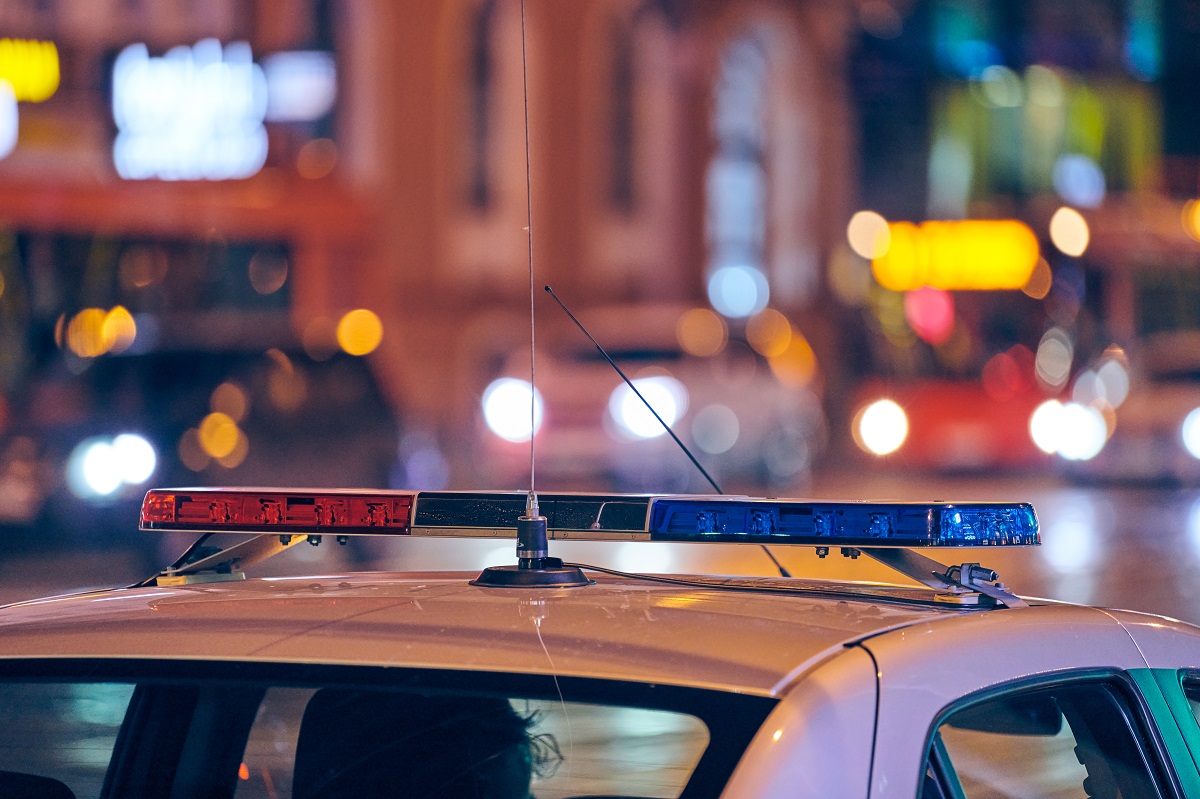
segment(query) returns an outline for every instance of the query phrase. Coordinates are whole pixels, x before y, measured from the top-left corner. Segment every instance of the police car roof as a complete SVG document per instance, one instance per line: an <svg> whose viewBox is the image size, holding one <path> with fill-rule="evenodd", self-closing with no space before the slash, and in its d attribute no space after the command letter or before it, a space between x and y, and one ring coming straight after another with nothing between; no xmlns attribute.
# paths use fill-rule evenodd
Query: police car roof
<svg viewBox="0 0 1200 799"><path fill-rule="evenodd" d="M375 665L549 674L695 686L763 695L780 694L798 674L859 640L891 630L950 617L997 618L1051 610L1041 607L997 613L908 601L902 588L838 586L841 593L825 593L831 584L764 578L739 578L736 589L672 585L637 579L599 576L587 589L498 590L469 584L470 574L412 573L262 579L171 587L131 588L23 602L0 610L6 657L167 658ZM1063 613L1100 614L1088 608L1058 606ZM785 583L797 590L770 592Z"/></svg>

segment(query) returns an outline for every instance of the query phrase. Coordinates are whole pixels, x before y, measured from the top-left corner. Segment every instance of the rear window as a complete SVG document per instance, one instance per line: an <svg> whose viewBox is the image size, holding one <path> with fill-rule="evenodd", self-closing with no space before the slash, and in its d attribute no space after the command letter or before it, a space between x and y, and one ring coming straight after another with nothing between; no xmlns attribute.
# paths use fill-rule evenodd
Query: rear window
<svg viewBox="0 0 1200 799"><path fill-rule="evenodd" d="M38 667L5 664L0 675L0 794L63 797L139 796L144 799L225 796L249 799L420 796L554 799L579 796L716 797L773 701L706 691L572 679L463 673L260 664L103 662L87 665L42 661Z"/></svg>

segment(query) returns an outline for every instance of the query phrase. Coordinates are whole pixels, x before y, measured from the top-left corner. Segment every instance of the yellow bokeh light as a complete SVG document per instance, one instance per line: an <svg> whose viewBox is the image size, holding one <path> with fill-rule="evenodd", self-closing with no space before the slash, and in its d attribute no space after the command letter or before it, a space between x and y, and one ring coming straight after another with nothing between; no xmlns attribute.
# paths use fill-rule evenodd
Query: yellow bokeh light
<svg viewBox="0 0 1200 799"><path fill-rule="evenodd" d="M356 309L345 314L338 323L336 333L339 346L349 354L357 356L365 355L376 349L382 341L383 331L382 323L376 314L366 309Z"/></svg>
<svg viewBox="0 0 1200 799"><path fill-rule="evenodd" d="M227 469L233 469L240 465L248 455L249 447L247 438L239 429L233 449L226 455L215 458L218 464Z"/></svg>
<svg viewBox="0 0 1200 799"><path fill-rule="evenodd" d="M769 359L770 368L778 380L786 386L794 388L801 388L811 383L816 374L817 368L816 356L809 342L797 331L792 331L788 345L784 351Z"/></svg>
<svg viewBox="0 0 1200 799"><path fill-rule="evenodd" d="M752 317L747 323L746 334L748 342L755 351L767 358L777 357L787 351L792 339L792 327L787 318L779 311L768 308Z"/></svg>
<svg viewBox="0 0 1200 799"><path fill-rule="evenodd" d="M726 345L728 338L728 329L724 320L715 312L706 308L694 308L683 313L676 324L676 337L681 348L689 354L699 357L707 357L719 353Z"/></svg>
<svg viewBox="0 0 1200 799"><path fill-rule="evenodd" d="M249 401L245 391L238 384L227 381L217 386L213 391L210 397L210 409L214 412L223 413L236 423L240 423L244 419L249 407Z"/></svg>
<svg viewBox="0 0 1200 799"><path fill-rule="evenodd" d="M1077 257L1082 255L1086 251L1090 241L1090 232L1086 221L1082 215L1074 209L1065 206L1059 208L1052 217L1049 226L1049 230L1051 241L1060 251L1069 256Z"/></svg>
<svg viewBox="0 0 1200 799"><path fill-rule="evenodd" d="M205 453L214 458L218 459L226 457L234 451L241 433L233 419L224 413L214 412L207 415L200 424L198 430L198 442Z"/></svg>
<svg viewBox="0 0 1200 799"><path fill-rule="evenodd" d="M878 284L893 291L911 291L926 286L946 290L984 290L1019 289L1027 284L1040 258L1037 238L1027 225L1015 220L968 220L964 221L929 221L917 225L906 222L890 223L891 243L886 254L872 261L872 269Z"/></svg>
<svg viewBox="0 0 1200 799"><path fill-rule="evenodd" d="M1184 230L1190 238L1200 242L1200 200L1193 199L1186 202L1183 208L1181 221Z"/></svg>
<svg viewBox="0 0 1200 799"><path fill-rule="evenodd" d="M54 42L3 38L0 41L0 78L9 82L18 101L41 102L48 99L56 92L61 79L59 55Z"/></svg>
<svg viewBox="0 0 1200 799"><path fill-rule="evenodd" d="M104 335L104 327L107 316L106 312L98 308L86 308L75 315L66 326L66 346L76 355L83 358L93 358L104 354L108 349Z"/></svg>
<svg viewBox="0 0 1200 799"><path fill-rule="evenodd" d="M863 258L870 260L883 257L889 250L892 232L886 219L876 212L864 210L854 214L847 226L847 239L852 249Z"/></svg>
<svg viewBox="0 0 1200 799"><path fill-rule="evenodd" d="M106 314L101 329L103 342L106 352L119 353L129 348L134 342L137 332L135 320L128 310L122 306L116 306Z"/></svg>

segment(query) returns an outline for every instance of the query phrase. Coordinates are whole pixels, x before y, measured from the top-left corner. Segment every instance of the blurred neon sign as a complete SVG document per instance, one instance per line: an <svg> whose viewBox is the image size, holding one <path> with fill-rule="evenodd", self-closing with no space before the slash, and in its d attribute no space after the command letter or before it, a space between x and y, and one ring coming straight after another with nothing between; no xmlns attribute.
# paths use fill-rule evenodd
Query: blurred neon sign
<svg viewBox="0 0 1200 799"><path fill-rule="evenodd" d="M5 80L11 85L13 93L18 101L41 102L51 97L56 91L60 82L60 63L56 44L48 41L0 38L0 80Z"/></svg>
<svg viewBox="0 0 1200 799"><path fill-rule="evenodd" d="M264 122L267 103L266 81L262 69L253 62L249 44L237 42L222 46L216 39L204 39L192 47L175 47L161 57L151 57L145 44L132 44L119 54L113 70L113 112L118 131L113 150L114 164L119 175L125 179L214 180L245 178L257 173L266 162L268 143Z"/></svg>
<svg viewBox="0 0 1200 799"><path fill-rule="evenodd" d="M907 222L888 222L889 242L885 251L873 258L872 269L878 284L894 291L912 291L926 286L946 290L975 290L1020 289L1029 281L1041 255L1037 237L1027 225L1015 220L968 220L964 221L928 221L919 225Z"/></svg>

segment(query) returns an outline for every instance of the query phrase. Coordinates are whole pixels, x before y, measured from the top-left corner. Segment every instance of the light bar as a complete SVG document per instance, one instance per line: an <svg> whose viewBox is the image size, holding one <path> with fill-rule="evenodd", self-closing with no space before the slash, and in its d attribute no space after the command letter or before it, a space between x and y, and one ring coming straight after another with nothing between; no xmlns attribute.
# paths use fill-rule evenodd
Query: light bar
<svg viewBox="0 0 1200 799"><path fill-rule="evenodd" d="M1026 503L906 503L830 502L720 497L579 494L541 494L538 499L551 539L738 543L862 547L958 547L1040 545L1038 521L1033 507ZM522 492L425 492L273 489L155 489L146 494L141 513L142 530L323 535L395 535L502 538L516 538L516 521L525 511L526 495Z"/></svg>

